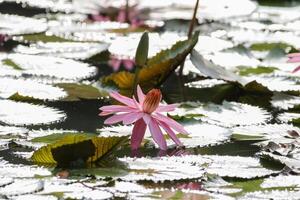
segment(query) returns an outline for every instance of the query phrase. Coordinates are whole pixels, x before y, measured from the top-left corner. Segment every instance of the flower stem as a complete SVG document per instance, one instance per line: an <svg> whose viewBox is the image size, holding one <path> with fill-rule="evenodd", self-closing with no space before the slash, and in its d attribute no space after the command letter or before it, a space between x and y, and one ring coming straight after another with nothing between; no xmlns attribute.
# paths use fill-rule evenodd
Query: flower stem
<svg viewBox="0 0 300 200"><path fill-rule="evenodd" d="M199 0L196 0L196 3L194 9L192 20L191 20L188 32L188 38L190 39L192 35L194 28L194 24L195 26L196 20L198 18L196 18L199 5ZM184 67L184 62L183 62L180 67L179 71L179 75L182 76L183 71Z"/></svg>

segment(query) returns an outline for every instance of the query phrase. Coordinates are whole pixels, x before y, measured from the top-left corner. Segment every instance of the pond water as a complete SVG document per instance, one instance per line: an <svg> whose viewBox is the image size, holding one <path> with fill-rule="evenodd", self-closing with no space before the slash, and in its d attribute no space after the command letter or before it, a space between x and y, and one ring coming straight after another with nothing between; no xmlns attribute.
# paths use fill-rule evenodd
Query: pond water
<svg viewBox="0 0 300 200"><path fill-rule="evenodd" d="M198 24L195 28L200 34L196 45L186 37L195 2L191 0L184 3L177 1L139 1L131 12L133 16L130 23L112 22L120 17L125 1L53 1L3 0L0 4L1 63L0 68L0 199L248 199L300 199L300 143L299 130L300 80L299 71L291 73L300 63L287 63L287 54L297 52L300 47L300 1L287 1L249 0L200 1ZM177 134L186 148L175 147L170 138L166 137L169 148L165 151L160 150L147 131L142 147L137 151L131 151L129 143L132 126L108 126L104 124L105 117L99 116L99 108L105 105L116 104L108 96L109 92L117 90L124 94L128 94L127 82L134 72L133 60L137 45L144 30L149 30L149 58L180 41L184 42L166 54L177 58L170 59L168 63L175 63L188 48L195 45L193 53L186 58L182 77L176 72L172 73L160 87L165 103L178 103L179 108L167 114L183 125L190 135ZM145 91L154 86L164 74L153 75L149 72L151 79L140 80ZM132 72L122 77L120 71ZM167 68L160 62L161 70ZM137 19L143 22L136 23Z"/></svg>

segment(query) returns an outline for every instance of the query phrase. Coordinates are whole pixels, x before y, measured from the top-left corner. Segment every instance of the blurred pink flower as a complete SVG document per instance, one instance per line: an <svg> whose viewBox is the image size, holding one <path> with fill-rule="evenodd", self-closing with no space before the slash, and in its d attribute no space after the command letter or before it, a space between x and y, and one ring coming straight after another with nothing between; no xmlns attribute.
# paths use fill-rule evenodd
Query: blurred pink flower
<svg viewBox="0 0 300 200"><path fill-rule="evenodd" d="M126 16L126 9L124 8L119 9L119 10L116 17L114 18L115 17L100 14L96 15L92 15L90 16L91 20L96 21L101 21L99 22L106 21L116 21L122 23L129 23L132 28L136 28L144 25L144 21L140 19L139 14L140 16L140 12L134 7L130 7L132 8L129 8L129 13L128 20L130 21L127 21Z"/></svg>
<svg viewBox="0 0 300 200"><path fill-rule="evenodd" d="M300 53L291 53L293 54L288 54L288 58L289 58L287 62L292 63L300 62ZM291 72L294 73L300 70L300 66L297 67Z"/></svg>
<svg viewBox="0 0 300 200"><path fill-rule="evenodd" d="M128 125L134 123L131 139L131 147L133 150L138 149L144 137L147 126L148 126L152 136L154 140L162 150L166 150L167 146L166 141L161 130L162 127L170 137L177 145L182 146L181 140L179 140L174 132L174 130L187 135L187 131L178 123L174 120L160 113L167 112L172 111L176 108L176 104L164 105L160 104L162 97L161 93L159 89L153 89L145 95L142 91L138 85L137 90L138 100L136 100L134 96L133 99L123 96L116 92L110 93L110 96L125 105L116 105L104 106L99 109L102 111L99 116L103 116L115 114L104 121L105 124L112 124L120 122L123 122L124 125Z"/></svg>
<svg viewBox="0 0 300 200"><path fill-rule="evenodd" d="M177 187L179 189L196 190L203 190L202 185L201 183L197 182L190 182L188 183L178 184Z"/></svg>
<svg viewBox="0 0 300 200"><path fill-rule="evenodd" d="M120 59L113 57L112 57L109 62L109 64L113 69L114 71L118 71L121 65L123 64L124 67L128 70L134 69L133 68L135 64L135 62L133 60L129 59Z"/></svg>

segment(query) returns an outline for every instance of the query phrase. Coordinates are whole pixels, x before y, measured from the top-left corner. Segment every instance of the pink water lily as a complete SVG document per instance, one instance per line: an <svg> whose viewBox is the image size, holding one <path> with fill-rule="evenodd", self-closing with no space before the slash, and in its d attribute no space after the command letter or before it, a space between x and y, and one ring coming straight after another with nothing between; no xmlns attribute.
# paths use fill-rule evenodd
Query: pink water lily
<svg viewBox="0 0 300 200"><path fill-rule="evenodd" d="M120 59L116 57L112 56L109 62L109 64L112 68L114 71L118 71L122 64L127 70L132 70L135 64L135 62L131 59Z"/></svg>
<svg viewBox="0 0 300 200"><path fill-rule="evenodd" d="M99 109L102 111L99 116L104 116L114 114L114 115L105 120L104 124L112 124L120 122L123 122L124 125L135 124L132 131L131 142L131 147L133 150L138 149L144 137L147 125L149 129L153 139L163 151L167 149L167 144L161 129L162 128L177 145L182 146L181 141L177 137L174 131L181 132L179 133L187 134L187 131L178 123L174 120L165 115L160 113L172 111L176 108L175 104L166 105L160 104L162 97L161 93L159 89L153 89L145 95L142 91L138 85L137 90L138 101L133 97L132 99L121 95L119 93L115 92L110 93L110 96L125 105L116 105L104 106Z"/></svg>
<svg viewBox="0 0 300 200"><path fill-rule="evenodd" d="M293 54L288 54L288 58L289 58L287 62L293 63L300 62L300 53L291 53ZM294 73L300 70L300 66L297 67L291 72Z"/></svg>

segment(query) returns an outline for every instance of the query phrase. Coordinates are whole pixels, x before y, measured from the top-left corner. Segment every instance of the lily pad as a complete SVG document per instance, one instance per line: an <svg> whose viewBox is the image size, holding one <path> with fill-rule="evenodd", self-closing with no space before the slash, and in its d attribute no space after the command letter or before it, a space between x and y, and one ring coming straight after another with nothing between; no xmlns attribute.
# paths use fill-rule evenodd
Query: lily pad
<svg viewBox="0 0 300 200"><path fill-rule="evenodd" d="M36 44L31 44L29 47L20 45L15 48L14 51L18 53L25 54L35 55L50 56L65 58L83 60L87 59L95 55L104 51L108 49L108 44L102 43L91 43L69 42L50 42L44 43L40 42Z"/></svg>
<svg viewBox="0 0 300 200"><path fill-rule="evenodd" d="M224 177L238 178L249 179L268 176L269 175L278 173L278 171L276 171L264 168L260 163L259 159L257 158L250 157L230 156L215 156L211 155L213 156L204 156L208 159L211 159L212 161L207 170L208 173L219 175L219 176Z"/></svg>
<svg viewBox="0 0 300 200"><path fill-rule="evenodd" d="M45 20L41 19L37 19L20 16L14 15L1 14L0 17L0 21L1 23L0 28L0 32L1 34L14 35L26 34L44 32L47 28L47 24Z"/></svg>
<svg viewBox="0 0 300 200"><path fill-rule="evenodd" d="M57 86L64 89L68 94L69 95L62 100L67 101L77 101L83 99L99 99L103 98L108 97L108 93L107 91L103 89L101 90L91 85L84 84L68 83L59 83L55 85Z"/></svg>
<svg viewBox="0 0 300 200"><path fill-rule="evenodd" d="M67 95L65 91L57 87L49 85L36 82L35 81L18 79L4 78L0 78L0 80L2 83L0 86L0 97L5 98L9 98L17 94L26 98L26 97L35 99L46 100L57 100L63 98Z"/></svg>
<svg viewBox="0 0 300 200"><path fill-rule="evenodd" d="M14 54L10 54L5 57L4 55L3 59L9 59L23 70L19 70L23 76L36 76L40 78L46 78L51 79L55 78L59 80L77 81L91 77L96 75L97 71L95 67L91 67L87 64L69 59L60 58L47 56L34 55Z"/></svg>
<svg viewBox="0 0 300 200"><path fill-rule="evenodd" d="M29 194L38 192L42 190L44 186L43 181L34 179L30 180L31 179L18 179L20 180L16 180L11 184L5 187L0 188L0 192L2 195L11 196L21 195L25 194Z"/></svg>
<svg viewBox="0 0 300 200"><path fill-rule="evenodd" d="M230 102L224 101L222 105L219 105L210 103L206 105L201 104L197 106L190 107L181 107L170 113L173 116L194 116L193 118L200 119L211 124L215 124L221 126L229 127L240 126L244 126L253 124L257 125L266 123L271 117L269 113L263 109L253 106L245 104L234 102Z"/></svg>
<svg viewBox="0 0 300 200"><path fill-rule="evenodd" d="M278 190L272 190L268 191L260 191L248 193L243 197L239 199L245 200L258 199L267 199L280 200L284 199L295 200L299 199L300 193L300 191Z"/></svg>
<svg viewBox="0 0 300 200"><path fill-rule="evenodd" d="M58 141L41 148L39 150L35 151L31 158L34 162L44 164L49 164L68 165L74 162L78 161L85 162L89 163L94 162L103 157L116 148L127 138L121 137L98 137L94 136L94 137L87 136L83 134L66 135L66 136ZM82 151L83 148L86 151Z"/></svg>
<svg viewBox="0 0 300 200"><path fill-rule="evenodd" d="M262 184L261 185L262 188L275 188L290 187L294 188L295 187L300 187L300 181L299 176L293 175L280 175L278 176L266 178Z"/></svg>
<svg viewBox="0 0 300 200"><path fill-rule="evenodd" d="M10 125L15 125L19 126L26 125L35 125L48 124L57 122L61 121L65 119L65 114L60 111L56 109L47 107L40 105L35 105L27 103L16 102L9 100L0 100L0 122Z"/></svg>
<svg viewBox="0 0 300 200"><path fill-rule="evenodd" d="M130 158L126 157L124 158L120 158L119 160L125 163L130 171L127 175L121 177L122 180L129 181L148 181L159 182L179 180L186 179L192 179L199 178L203 177L205 172L201 166L210 161L206 159L200 159L199 157L197 164L200 164L197 166L193 165L193 164L184 158L173 157L151 158Z"/></svg>

